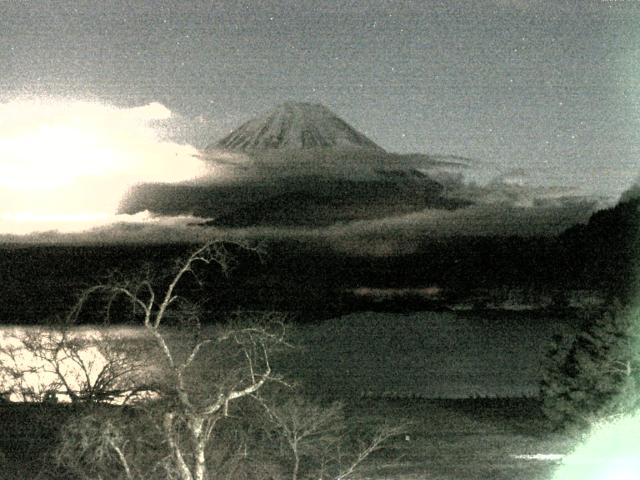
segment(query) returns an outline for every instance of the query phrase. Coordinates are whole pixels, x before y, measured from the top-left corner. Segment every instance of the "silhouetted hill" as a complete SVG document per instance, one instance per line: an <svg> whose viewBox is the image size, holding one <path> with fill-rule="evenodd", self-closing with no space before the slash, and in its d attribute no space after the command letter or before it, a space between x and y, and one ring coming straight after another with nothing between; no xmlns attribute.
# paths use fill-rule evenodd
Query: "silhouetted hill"
<svg viewBox="0 0 640 480"><path fill-rule="evenodd" d="M613 207L594 213L586 225L577 225L569 229L559 237L559 243L562 247L561 258L574 259L566 268L574 275L586 278L591 285L605 285L627 296L636 293L638 262L640 258L640 198L622 201Z"/></svg>
<svg viewBox="0 0 640 480"><path fill-rule="evenodd" d="M515 290L557 296L560 301L572 291L597 291L602 297L632 299L638 291L637 268L640 255L640 200L634 199L595 213L587 224L574 226L557 237L477 237L423 238L410 254L386 256L342 252L333 248L330 243L303 242L293 239L272 240L264 243L266 254L262 260L238 251L240 258L228 279L212 269L199 272L204 284L193 283L185 287L185 294L202 301L209 312L242 309L259 309L288 311L301 321L316 320L355 310L377 309L398 311L443 308L447 305L476 299L478 304L489 301L494 293ZM0 290L0 321L4 323L37 323L48 317L63 313L72 303L80 290L103 280L114 269L124 277L136 275L148 265L158 272L165 271L195 246L189 244L161 245L61 246L17 246L5 245L0 247L0 270L6 280ZM353 296L353 292L362 287L397 290L400 294L384 299ZM433 298L421 296L420 289L436 286L442 293Z"/></svg>

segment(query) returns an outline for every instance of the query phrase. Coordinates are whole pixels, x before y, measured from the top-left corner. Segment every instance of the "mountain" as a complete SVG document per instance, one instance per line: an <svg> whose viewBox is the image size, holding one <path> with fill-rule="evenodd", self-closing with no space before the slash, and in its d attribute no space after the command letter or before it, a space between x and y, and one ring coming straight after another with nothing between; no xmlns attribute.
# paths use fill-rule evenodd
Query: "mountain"
<svg viewBox="0 0 640 480"><path fill-rule="evenodd" d="M247 152L269 150L323 148L352 149L365 149L385 152L382 148L369 139L363 134L357 131L323 105L317 104L293 102L286 102L267 113L243 124L227 136L216 143L208 146L206 150L218 149Z"/></svg>
<svg viewBox="0 0 640 480"><path fill-rule="evenodd" d="M450 182L455 180L468 163L467 159L448 157L442 159L420 154L402 155L388 152L350 126L324 106L315 104L288 102L261 116L248 121L224 138L207 146L202 156L216 174L209 178L186 184L145 184L136 186L121 204L119 212L133 214L144 210L163 215L191 214L209 220L205 224L228 227L275 226L325 226L340 222L374 219L408 214L428 208L453 209L469 205L468 201L453 200L445 197Z"/></svg>

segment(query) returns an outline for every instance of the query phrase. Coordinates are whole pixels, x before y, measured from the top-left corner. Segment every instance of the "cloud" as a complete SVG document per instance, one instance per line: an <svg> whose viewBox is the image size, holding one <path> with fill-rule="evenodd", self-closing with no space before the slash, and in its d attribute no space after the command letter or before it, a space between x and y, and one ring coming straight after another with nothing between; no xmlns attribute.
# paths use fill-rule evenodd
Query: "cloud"
<svg viewBox="0 0 640 480"><path fill-rule="evenodd" d="M120 212L133 213L144 210L166 215L185 213L216 219L218 225L234 226L263 225L326 225L338 221L378 217L418 210L431 206L455 208L455 202L443 201L441 194L443 189L460 184L465 176L474 170L476 162L460 157L441 157L419 154L390 154L385 152L362 150L339 150L320 148L300 150L278 150L247 154L218 150L206 150L201 157L207 164L210 175L176 185L146 183L135 187L122 201Z"/></svg>
<svg viewBox="0 0 640 480"><path fill-rule="evenodd" d="M257 241L266 240L293 239L354 255L388 256L410 254L419 249L425 237L444 238L455 236L522 235L549 235L558 233L575 224L586 222L593 211L602 205L592 198L575 196L572 188L529 186L527 172L520 170L509 171L484 185L464 182L464 175L477 168L472 160L457 158L435 158L425 155L390 155L380 156L368 154L347 158L322 152L310 152L297 158L297 163L285 155L273 155L265 160L229 152L208 152L204 158L209 174L165 188L164 197L173 210L160 215L144 211L133 214L107 215L84 223L81 215L72 226L61 232L52 232L56 225L43 225L40 232L22 236L10 235L20 230L16 227L0 230L4 235L0 240L39 243L128 243L203 242L216 237ZM439 173L446 197L460 203L460 208L451 209L422 207L383 209L375 209L370 199L363 207L368 215L322 225L314 224L313 218L329 218L335 206L320 204L313 206L287 203L285 207L299 210L304 217L315 215L308 221L297 225L273 224L225 227L220 223L205 228L201 225L209 219L206 213L189 211L188 204L182 204L186 191L201 203L207 201L236 208L253 196L268 198L279 191L275 187L284 179L311 172L345 178L374 179L379 167L405 172L412 167ZM258 201L255 205L267 208L271 204ZM288 159L295 163L289 168ZM303 182L300 187L309 186Z"/></svg>
<svg viewBox="0 0 640 480"><path fill-rule="evenodd" d="M372 220L354 221L321 228L313 227L268 227L224 228L199 226L205 219L189 216L153 216L147 212L134 215L119 215L110 222L83 232L43 232L24 235L0 234L0 242L70 244L143 243L170 243L175 242L200 243L215 239L225 239L247 241L295 240L349 255L382 257L398 255L409 255L418 251L425 238L447 238L461 236L550 235L559 233L573 225L586 222L600 204L588 199L570 198L559 198L539 201L533 206L477 205L453 211L430 209L405 215L401 215Z"/></svg>
<svg viewBox="0 0 640 480"><path fill-rule="evenodd" d="M173 113L159 102L132 108L123 108L96 102L55 98L21 98L0 104L0 231L26 232L46 228L75 229L82 224L90 224L91 218L100 225L105 217L115 214L121 197L134 184L146 181L161 182L177 182L208 174L207 164L197 157L197 150L189 145L176 143L163 137L156 123L171 119Z"/></svg>
<svg viewBox="0 0 640 480"><path fill-rule="evenodd" d="M600 205L595 201L588 199L565 198L545 201L541 199L533 206L507 206L503 204L476 205L456 210L442 210L430 209L410 214L369 221L354 222L329 228L323 232L323 240L335 250L347 254L381 256L410 254L416 252L425 238L445 238L464 236L520 236L555 235L578 223L586 223L591 215Z"/></svg>
<svg viewBox="0 0 640 480"><path fill-rule="evenodd" d="M116 243L201 242L216 237L257 240L289 238L318 243L345 253L380 256L408 254L418 249L424 236L445 237L460 235L527 235L556 233L574 224L586 221L597 205L592 199L574 196L572 188L529 186L527 172L520 169L499 174L491 164L454 156L317 149L299 152L277 151L250 155L219 150L197 151L194 147L169 140L158 125L168 126L176 117L163 105L154 103L133 108L120 108L99 103L58 99L26 99L0 104L0 171L5 175L0 182L0 232L2 241L41 243ZM214 210L232 219L260 207L268 214L273 207L284 209L269 218L299 218L300 223L292 226L285 222L256 226L250 220L241 228L197 226L215 216ZM133 192L142 192L140 204L116 214L116 207L131 187ZM151 205L166 205L156 211L144 203L151 197L138 184L161 185L160 198L152 198ZM480 184L473 181L494 170L494 180Z"/></svg>
<svg viewBox="0 0 640 480"><path fill-rule="evenodd" d="M167 243L176 242L197 243L204 242L212 238L212 230L194 227L205 219L186 215L176 216L155 216L146 211L132 215L120 214L101 217L98 222L92 217L85 224L81 218L66 219L68 223L77 223L74 228L59 229L59 222L52 223L49 229L44 228L36 231L20 232L15 233L15 228L0 231L0 243L51 244L108 244Z"/></svg>
<svg viewBox="0 0 640 480"><path fill-rule="evenodd" d="M550 203L563 204L576 201L583 202L595 201L594 197L579 195L579 189L572 186L550 186L530 184L530 174L525 170L520 168L500 173L484 184L470 183L463 181L450 184L447 193L448 197L474 204L489 205L500 205L506 207L531 207L545 203L549 205Z"/></svg>
<svg viewBox="0 0 640 480"><path fill-rule="evenodd" d="M463 171L470 173L479 162L462 157L419 154L399 154L365 149L339 150L323 148L311 148L303 150L275 150L249 154L213 149L206 150L201 158L211 165L227 172L221 178L232 179L259 179L263 181L292 177L320 175L355 180L367 180L376 179L379 171L402 171L417 170L427 174L441 174L454 175Z"/></svg>

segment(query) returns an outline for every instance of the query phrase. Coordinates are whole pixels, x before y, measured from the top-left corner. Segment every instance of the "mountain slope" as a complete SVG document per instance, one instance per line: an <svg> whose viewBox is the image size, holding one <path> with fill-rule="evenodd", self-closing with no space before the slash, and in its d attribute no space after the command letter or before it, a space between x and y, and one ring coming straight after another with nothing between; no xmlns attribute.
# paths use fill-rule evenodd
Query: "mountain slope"
<svg viewBox="0 0 640 480"><path fill-rule="evenodd" d="M350 126L323 105L287 102L262 116L249 121L218 142L209 146L202 158L210 164L216 176L197 183L176 185L146 184L135 187L121 204L119 212L131 214L145 210L162 215L190 214L211 220L207 224L229 227L274 226L327 226L339 222L366 220L403 215L429 208L454 209L468 205L469 201L457 201L444 198L448 184L468 165L466 159L448 158L441 161L426 155L404 155L389 153Z"/></svg>
<svg viewBox="0 0 640 480"><path fill-rule="evenodd" d="M246 152L277 149L306 149L319 147L324 148L384 150L364 135L353 128L323 105L306 103L288 102L261 116L246 122L220 141L207 147L207 151L216 148L221 149Z"/></svg>

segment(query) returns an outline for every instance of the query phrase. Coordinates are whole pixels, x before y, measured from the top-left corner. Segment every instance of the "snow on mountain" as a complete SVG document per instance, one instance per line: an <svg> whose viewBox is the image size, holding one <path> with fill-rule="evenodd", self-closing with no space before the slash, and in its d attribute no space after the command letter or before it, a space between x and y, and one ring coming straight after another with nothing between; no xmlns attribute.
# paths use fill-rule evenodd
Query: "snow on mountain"
<svg viewBox="0 0 640 480"><path fill-rule="evenodd" d="M365 149L384 152L383 149L363 134L357 131L323 105L317 104L293 102L287 102L277 107L273 110L263 115L248 121L218 142L207 147L207 150L216 149L250 152L263 150L300 149L308 149L322 147L340 149Z"/></svg>
<svg viewBox="0 0 640 480"><path fill-rule="evenodd" d="M450 200L443 195L451 183L457 181L458 170L466 168L468 162L453 157L435 161L429 155L389 153L349 125L324 106L317 104L287 102L267 113L243 124L226 137L208 147L202 156L215 174L207 178L178 185L149 184L135 186L120 206L120 212L132 214L144 210L163 215L189 214L211 219L207 224L228 227L274 226L324 226L353 221L375 219L407 214L428 209L457 209L469 205L467 201Z"/></svg>

